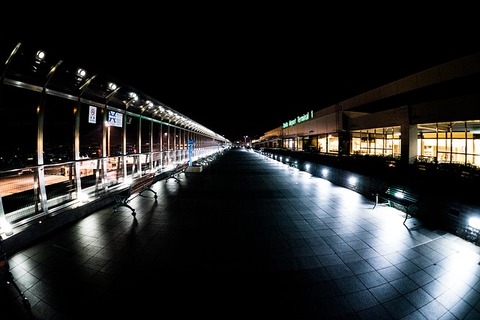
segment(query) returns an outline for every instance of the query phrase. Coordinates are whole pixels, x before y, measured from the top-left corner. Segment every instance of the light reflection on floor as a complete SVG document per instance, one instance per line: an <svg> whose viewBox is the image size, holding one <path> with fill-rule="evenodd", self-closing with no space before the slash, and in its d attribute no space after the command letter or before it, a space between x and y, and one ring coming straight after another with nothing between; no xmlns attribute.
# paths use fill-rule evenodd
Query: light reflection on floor
<svg viewBox="0 0 480 320"><path fill-rule="evenodd" d="M405 220L405 213L386 206L373 207L373 202L354 191L334 185L326 180L252 152L239 151L225 155L200 173L182 175L179 182L159 182L154 185L159 200L157 205L147 197L137 197L130 204L138 209L135 220L126 207L113 214L111 206L100 210L12 257L12 272L31 300L34 313L44 319L67 319L88 317L93 309L101 316L112 318L132 313L138 318L152 314L162 316L174 314L179 317L206 317L210 319L244 319L254 317L280 319L478 319L480 315L480 259L478 246L444 231L427 229L416 217Z"/></svg>

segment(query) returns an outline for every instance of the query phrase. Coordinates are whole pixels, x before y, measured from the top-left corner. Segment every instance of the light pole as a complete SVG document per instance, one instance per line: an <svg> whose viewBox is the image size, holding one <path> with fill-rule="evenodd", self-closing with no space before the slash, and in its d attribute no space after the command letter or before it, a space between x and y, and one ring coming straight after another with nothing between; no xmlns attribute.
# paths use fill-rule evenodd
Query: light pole
<svg viewBox="0 0 480 320"><path fill-rule="evenodd" d="M244 137L244 147L248 146L247 145L246 139L249 137L246 135Z"/></svg>

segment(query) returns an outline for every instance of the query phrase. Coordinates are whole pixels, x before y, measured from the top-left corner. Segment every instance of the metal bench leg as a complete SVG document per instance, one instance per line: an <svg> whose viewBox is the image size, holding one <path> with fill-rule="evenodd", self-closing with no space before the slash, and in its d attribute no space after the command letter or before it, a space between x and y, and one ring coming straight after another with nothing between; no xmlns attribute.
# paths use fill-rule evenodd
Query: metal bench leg
<svg viewBox="0 0 480 320"><path fill-rule="evenodd" d="M122 203L118 203L114 206L113 211L117 211L118 209L118 207L123 206L129 208L132 212L132 214L135 218L136 214L135 209L128 204L129 203L123 202Z"/></svg>
<svg viewBox="0 0 480 320"><path fill-rule="evenodd" d="M147 188L143 190L138 194L141 196L143 196L142 192L143 193L145 191L149 191L153 193L154 195L154 199L157 200L157 196L158 198L156 191L155 191L150 188Z"/></svg>

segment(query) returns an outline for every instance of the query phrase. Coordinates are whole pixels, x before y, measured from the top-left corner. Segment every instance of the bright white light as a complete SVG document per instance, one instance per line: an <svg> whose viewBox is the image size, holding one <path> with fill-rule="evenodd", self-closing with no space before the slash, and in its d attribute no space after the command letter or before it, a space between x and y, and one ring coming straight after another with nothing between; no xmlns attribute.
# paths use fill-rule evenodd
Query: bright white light
<svg viewBox="0 0 480 320"><path fill-rule="evenodd" d="M480 231L480 218L478 217L473 217L469 218L468 222L469 226L474 227L472 228L479 229Z"/></svg>
<svg viewBox="0 0 480 320"><path fill-rule="evenodd" d="M310 164L306 164L305 167L306 171L309 171L310 168Z"/></svg>
<svg viewBox="0 0 480 320"><path fill-rule="evenodd" d="M404 198L404 193L399 191L395 192L395 197L402 199Z"/></svg>
<svg viewBox="0 0 480 320"><path fill-rule="evenodd" d="M138 99L138 98L137 94L133 92L129 92L128 94L129 98L135 100L133 101L137 101Z"/></svg>
<svg viewBox="0 0 480 320"><path fill-rule="evenodd" d="M82 78L86 76L86 71L84 69L80 68L78 68L77 71L77 76Z"/></svg>
<svg viewBox="0 0 480 320"><path fill-rule="evenodd" d="M14 232L12 232L12 228L10 224L6 219L5 216L2 216L0 219L0 228L6 235L10 235Z"/></svg>
<svg viewBox="0 0 480 320"><path fill-rule="evenodd" d="M78 197L81 202L88 202L89 200L89 198L87 194L83 192L80 192Z"/></svg>
<svg viewBox="0 0 480 320"><path fill-rule="evenodd" d="M321 170L321 172L322 176L326 177L328 175L329 171L329 170L325 168Z"/></svg>
<svg viewBox="0 0 480 320"><path fill-rule="evenodd" d="M355 185L357 182L357 178L352 176L352 177L349 178L348 181L351 185Z"/></svg>
<svg viewBox="0 0 480 320"><path fill-rule="evenodd" d="M45 58L45 52L41 50L37 51L36 55L37 59L42 60Z"/></svg>

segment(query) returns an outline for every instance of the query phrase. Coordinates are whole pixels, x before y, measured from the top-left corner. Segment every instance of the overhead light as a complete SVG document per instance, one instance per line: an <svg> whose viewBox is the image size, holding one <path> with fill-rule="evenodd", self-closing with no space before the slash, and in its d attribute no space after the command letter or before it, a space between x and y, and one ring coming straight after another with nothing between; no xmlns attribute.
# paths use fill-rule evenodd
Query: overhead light
<svg viewBox="0 0 480 320"><path fill-rule="evenodd" d="M33 67L33 72L37 72L38 66L39 68L40 63L44 62L46 55L45 51L41 50L38 50L35 55L35 59Z"/></svg>
<svg viewBox="0 0 480 320"><path fill-rule="evenodd" d="M39 50L38 52L37 50L36 57L36 62L39 63L45 59L46 54L43 50Z"/></svg>
<svg viewBox="0 0 480 320"><path fill-rule="evenodd" d="M84 78L86 75L86 71L84 69L80 68L78 68L76 74L79 78Z"/></svg>

